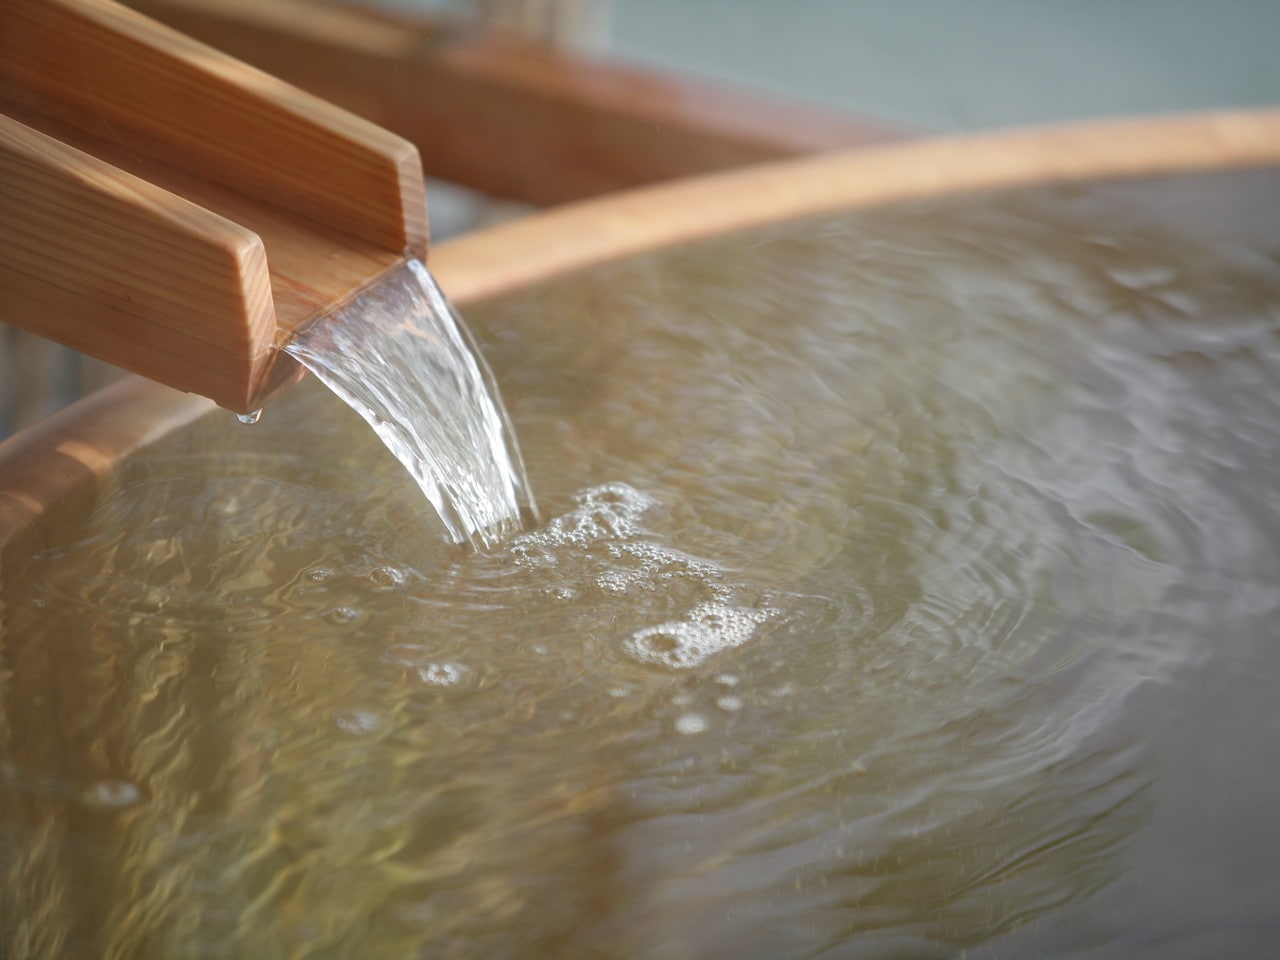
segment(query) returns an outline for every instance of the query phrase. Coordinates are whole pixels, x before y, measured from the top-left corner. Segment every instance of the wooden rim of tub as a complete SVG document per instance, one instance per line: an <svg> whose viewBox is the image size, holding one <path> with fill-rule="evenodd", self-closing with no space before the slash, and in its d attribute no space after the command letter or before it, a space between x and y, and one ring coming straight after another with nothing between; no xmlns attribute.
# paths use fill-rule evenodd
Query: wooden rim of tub
<svg viewBox="0 0 1280 960"><path fill-rule="evenodd" d="M560 207L457 239L433 249L429 265L452 301L461 306L592 265L738 229L904 199L1028 185L1280 165L1280 113L1279 109L1099 122L908 142L811 156L681 180ZM136 378L129 378L104 389L0 443L0 565L16 549L22 554L62 540L60 534L80 522L121 460L214 409L210 401Z"/></svg>

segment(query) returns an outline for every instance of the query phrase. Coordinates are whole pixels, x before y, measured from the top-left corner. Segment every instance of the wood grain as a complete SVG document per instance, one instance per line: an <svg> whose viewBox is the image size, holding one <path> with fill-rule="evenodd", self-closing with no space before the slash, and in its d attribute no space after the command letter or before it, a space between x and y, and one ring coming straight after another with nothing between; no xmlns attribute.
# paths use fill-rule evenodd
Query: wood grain
<svg viewBox="0 0 1280 960"><path fill-rule="evenodd" d="M277 347L297 329L326 314L405 257L425 253L426 227L422 177L415 149L407 142L107 0L4 0L0 13L0 194L0 318L164 383L208 396L239 413L258 408L303 371Z"/></svg>
<svg viewBox="0 0 1280 960"><path fill-rule="evenodd" d="M539 204L556 204L664 180L807 153L905 138L909 132L893 125L782 102L703 81L592 60L498 32L476 30L417 17L297 0L130 0L139 9L399 133L418 145L427 173L496 196Z"/></svg>
<svg viewBox="0 0 1280 960"><path fill-rule="evenodd" d="M5 0L0 19L0 91L10 99L37 98L81 129L103 139L121 139L135 152L155 156L260 200L391 250L423 252L426 240L420 161L414 148L403 139L110 0Z"/></svg>
<svg viewBox="0 0 1280 960"><path fill-rule="evenodd" d="M6 117L0 116L0 236L5 237L0 262L0 302L5 320L157 379L167 380L170 369L182 371L184 389L247 399L251 383L259 379L276 331L263 246L254 232ZM157 318L175 318L157 336ZM229 383L223 371L231 369L235 376Z"/></svg>

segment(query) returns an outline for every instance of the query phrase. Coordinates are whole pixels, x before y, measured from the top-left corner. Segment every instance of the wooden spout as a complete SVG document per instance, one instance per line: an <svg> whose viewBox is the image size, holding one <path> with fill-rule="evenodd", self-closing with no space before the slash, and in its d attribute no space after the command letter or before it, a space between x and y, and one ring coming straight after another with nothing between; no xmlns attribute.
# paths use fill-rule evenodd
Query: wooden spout
<svg viewBox="0 0 1280 960"><path fill-rule="evenodd" d="M296 330L326 314L408 256L425 256L427 237L422 175L417 150L409 142L108 0L5 0L0 6L0 318L179 389L202 394L239 413L260 408L277 390L301 377L301 368L278 349Z"/></svg>

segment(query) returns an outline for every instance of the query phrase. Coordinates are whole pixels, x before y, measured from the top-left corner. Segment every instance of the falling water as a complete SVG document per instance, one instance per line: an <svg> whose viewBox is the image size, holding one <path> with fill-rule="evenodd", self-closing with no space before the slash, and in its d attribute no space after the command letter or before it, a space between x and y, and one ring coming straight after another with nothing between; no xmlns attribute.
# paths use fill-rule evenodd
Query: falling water
<svg viewBox="0 0 1280 960"><path fill-rule="evenodd" d="M412 476L438 512L452 540L487 547L520 528L524 519L537 514L514 434L490 372L465 327L423 264L413 259L342 307L331 320L302 331L285 349L366 420Z"/></svg>

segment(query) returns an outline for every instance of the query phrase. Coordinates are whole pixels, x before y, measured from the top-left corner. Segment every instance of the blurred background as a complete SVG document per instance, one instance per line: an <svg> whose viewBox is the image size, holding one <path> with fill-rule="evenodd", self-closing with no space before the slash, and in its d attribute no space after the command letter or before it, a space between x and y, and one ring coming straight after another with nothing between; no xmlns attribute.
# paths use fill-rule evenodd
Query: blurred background
<svg viewBox="0 0 1280 960"><path fill-rule="evenodd" d="M1096 117L1280 103L1279 4L1273 0L386 0L401 9L482 16L633 63L719 79L852 113L886 118L939 133Z"/></svg>
<svg viewBox="0 0 1280 960"><path fill-rule="evenodd" d="M1274 51L1280 32L1280 3L1275 0L715 0L384 0L374 5L406 26L446 24L444 38L511 32L574 56L640 68L625 80L644 87L644 73L691 78L691 97L703 80L748 95L730 106L763 129L790 103L813 110L819 135L797 146L797 152L833 143L875 142L900 136L952 134L1000 127L1118 116L1280 104L1280 60ZM119 375L110 368L0 324L0 438ZM576 194L548 195L490 188L482 178L478 189L435 180L430 189L432 234L436 240ZM289 9L300 29L326 0L306 4L263 2ZM670 162L659 170L656 160L649 180L689 172ZM752 160L746 153L719 159L707 168ZM172 5L215 8L219 0L184 0ZM515 151L499 160L517 168L525 159ZM253 6L248 0L223 0L226 8ZM845 124L823 126L823 116L844 118ZM764 96L759 113L751 107L754 94ZM468 124L464 106L454 126ZM325 82L343 84L341 70ZM154 14L153 3L136 4ZM660 130L650 140L661 145Z"/></svg>

